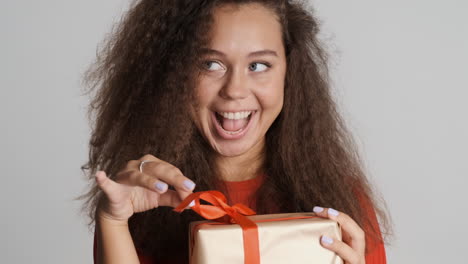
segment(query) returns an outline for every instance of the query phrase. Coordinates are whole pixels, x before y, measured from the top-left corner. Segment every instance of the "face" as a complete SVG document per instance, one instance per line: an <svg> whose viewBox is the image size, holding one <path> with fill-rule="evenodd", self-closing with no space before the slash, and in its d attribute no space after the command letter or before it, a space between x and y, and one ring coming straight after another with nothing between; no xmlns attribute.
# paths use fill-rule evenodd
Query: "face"
<svg viewBox="0 0 468 264"><path fill-rule="evenodd" d="M265 134L279 114L283 106L284 86L286 67L286 60L282 37L281 27L273 11L259 4L248 4L237 6L223 6L216 9L214 15L214 24L210 33L210 42L204 52L202 69L198 77L196 110L194 114L194 119L198 128L214 150L220 155L230 157L253 153L262 149L265 143Z"/></svg>

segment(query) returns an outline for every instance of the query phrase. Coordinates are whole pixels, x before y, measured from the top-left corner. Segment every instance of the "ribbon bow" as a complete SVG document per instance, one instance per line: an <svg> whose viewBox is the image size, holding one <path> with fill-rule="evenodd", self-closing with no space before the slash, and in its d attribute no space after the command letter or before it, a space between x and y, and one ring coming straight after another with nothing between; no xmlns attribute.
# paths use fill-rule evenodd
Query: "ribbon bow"
<svg viewBox="0 0 468 264"><path fill-rule="evenodd" d="M195 192L186 197L174 210L175 211L181 213L193 200L196 204L191 209L206 219L213 220L227 224L239 224L243 231L244 261L245 264L256 264L260 263L258 231L256 223L246 217L248 215L253 215L257 213L243 204L236 204L232 206L228 206L226 197L220 191L206 191L202 192ZM211 205L200 204L200 199L211 203Z"/></svg>

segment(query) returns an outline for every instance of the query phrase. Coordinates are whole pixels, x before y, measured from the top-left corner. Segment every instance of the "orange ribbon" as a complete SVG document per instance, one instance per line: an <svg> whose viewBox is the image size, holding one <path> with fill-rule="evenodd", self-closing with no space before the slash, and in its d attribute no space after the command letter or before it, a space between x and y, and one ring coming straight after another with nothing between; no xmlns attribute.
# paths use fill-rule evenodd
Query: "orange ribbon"
<svg viewBox="0 0 468 264"><path fill-rule="evenodd" d="M213 220L227 224L234 223L240 225L243 231L244 261L245 264L260 264L260 259L259 246L258 229L256 223L246 217L246 215L253 215L257 213L243 204L236 204L232 206L227 205L227 199L220 191L205 191L190 194L173 210L180 213L193 201L195 201L195 205L190 208L206 219ZM210 203L213 205L208 205L200 204L200 199Z"/></svg>

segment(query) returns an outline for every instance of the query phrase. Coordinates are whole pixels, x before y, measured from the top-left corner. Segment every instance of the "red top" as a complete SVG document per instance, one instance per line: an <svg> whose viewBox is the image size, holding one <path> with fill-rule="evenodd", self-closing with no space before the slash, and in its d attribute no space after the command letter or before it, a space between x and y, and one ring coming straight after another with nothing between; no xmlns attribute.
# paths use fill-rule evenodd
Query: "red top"
<svg viewBox="0 0 468 264"><path fill-rule="evenodd" d="M247 206L256 211L255 205L253 202L254 200L252 196L260 186L262 184L264 177L262 176L252 179L243 181L235 182L225 182L228 192L229 193L225 195L230 198L231 204L241 203ZM365 245L373 250L366 255L366 264L386 264L386 254L384 246L381 242L377 245ZM139 259L141 264L187 264L182 261L165 261L157 263L155 260L150 257L142 255L137 249ZM377 223L377 219L373 208L366 206L368 209L368 215L371 219L373 223ZM93 256L94 254L94 261L96 264L96 235L94 241Z"/></svg>

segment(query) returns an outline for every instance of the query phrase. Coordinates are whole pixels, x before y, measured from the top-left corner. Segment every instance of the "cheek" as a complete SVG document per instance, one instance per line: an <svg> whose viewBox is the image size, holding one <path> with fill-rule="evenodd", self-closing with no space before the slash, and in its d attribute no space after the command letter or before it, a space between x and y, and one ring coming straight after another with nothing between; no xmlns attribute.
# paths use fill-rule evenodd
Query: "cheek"
<svg viewBox="0 0 468 264"><path fill-rule="evenodd" d="M282 108L284 97L284 83L280 80L273 80L273 81L263 85L263 89L260 89L258 93L258 97L260 98L262 106L263 106L264 110L273 109L277 110Z"/></svg>
<svg viewBox="0 0 468 264"><path fill-rule="evenodd" d="M274 79L274 82L272 90L273 90L272 93L273 99L278 108L278 113L282 108L284 100L284 96L285 74L283 70L281 73L277 75L278 77Z"/></svg>
<svg viewBox="0 0 468 264"><path fill-rule="evenodd" d="M216 84L212 81L207 80L209 79L204 78L199 81L197 86L196 89L196 102L199 108L202 108L208 105L213 101L216 96L217 92Z"/></svg>

